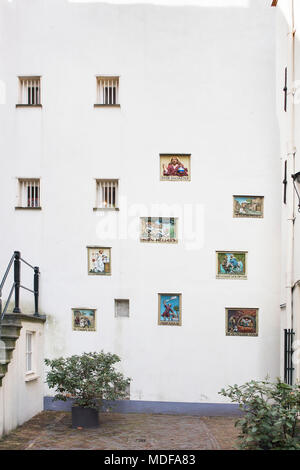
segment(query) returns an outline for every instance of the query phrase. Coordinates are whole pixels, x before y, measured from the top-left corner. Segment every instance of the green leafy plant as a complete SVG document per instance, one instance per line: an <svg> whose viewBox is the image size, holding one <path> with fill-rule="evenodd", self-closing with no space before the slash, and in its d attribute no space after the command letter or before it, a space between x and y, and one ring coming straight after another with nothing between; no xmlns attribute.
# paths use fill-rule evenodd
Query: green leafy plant
<svg viewBox="0 0 300 470"><path fill-rule="evenodd" d="M45 359L45 363L50 369L47 374L46 381L49 387L55 389L55 395L53 400L61 400L65 401L69 398L73 399L73 405L82 407L97 408L101 405L103 399L113 401L119 399L126 398L127 392L127 388L131 379L125 378L123 374L115 370L115 364L121 361L118 355L102 352L85 353L65 358L61 357L53 360Z"/></svg>
<svg viewBox="0 0 300 470"><path fill-rule="evenodd" d="M250 381L241 386L236 385L230 386L226 389L222 389L219 393L224 396L230 398L232 402L238 403L240 408L244 411L242 417L235 424L241 428L241 433L239 437L239 448L250 450L296 450L300 449L299 421L300 405L300 384L291 386L284 383L278 378L276 383L271 382L267 379L263 381Z"/></svg>

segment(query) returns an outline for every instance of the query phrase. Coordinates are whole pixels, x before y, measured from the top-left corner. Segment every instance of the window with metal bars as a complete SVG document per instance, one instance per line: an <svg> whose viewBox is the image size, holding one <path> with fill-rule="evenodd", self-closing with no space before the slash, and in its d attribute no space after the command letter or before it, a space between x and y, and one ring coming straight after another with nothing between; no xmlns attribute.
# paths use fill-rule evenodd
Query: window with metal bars
<svg viewBox="0 0 300 470"><path fill-rule="evenodd" d="M25 208L40 208L40 179L19 179L19 203L18 207Z"/></svg>
<svg viewBox="0 0 300 470"><path fill-rule="evenodd" d="M96 183L97 187L96 204L96 209L118 209L118 180L97 180Z"/></svg>
<svg viewBox="0 0 300 470"><path fill-rule="evenodd" d="M104 105L111 106L119 106L119 77L97 77L97 105L102 106L100 105L106 106Z"/></svg>
<svg viewBox="0 0 300 470"><path fill-rule="evenodd" d="M19 77L19 105L37 106L41 106L41 81L40 77Z"/></svg>

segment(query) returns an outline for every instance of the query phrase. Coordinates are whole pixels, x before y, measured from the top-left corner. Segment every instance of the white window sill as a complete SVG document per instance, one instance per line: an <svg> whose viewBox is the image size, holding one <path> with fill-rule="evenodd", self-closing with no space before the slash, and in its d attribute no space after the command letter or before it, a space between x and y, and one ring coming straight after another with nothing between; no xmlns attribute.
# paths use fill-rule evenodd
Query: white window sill
<svg viewBox="0 0 300 470"><path fill-rule="evenodd" d="M40 206L33 207L23 206L17 206L16 205L15 210L42 210L42 207Z"/></svg>
<svg viewBox="0 0 300 470"><path fill-rule="evenodd" d="M25 382L30 382L36 380L40 378L40 376L33 372L32 372L25 374Z"/></svg>
<svg viewBox="0 0 300 470"><path fill-rule="evenodd" d="M42 104L34 104L18 103L17 105L16 103L16 108L42 108Z"/></svg>
<svg viewBox="0 0 300 470"><path fill-rule="evenodd" d="M120 108L121 105L117 103L115 104L105 104L95 103L94 106L95 108L100 107L107 107L116 108Z"/></svg>
<svg viewBox="0 0 300 470"><path fill-rule="evenodd" d="M93 211L118 211L121 210L117 207L105 208L107 207L95 207L94 206Z"/></svg>

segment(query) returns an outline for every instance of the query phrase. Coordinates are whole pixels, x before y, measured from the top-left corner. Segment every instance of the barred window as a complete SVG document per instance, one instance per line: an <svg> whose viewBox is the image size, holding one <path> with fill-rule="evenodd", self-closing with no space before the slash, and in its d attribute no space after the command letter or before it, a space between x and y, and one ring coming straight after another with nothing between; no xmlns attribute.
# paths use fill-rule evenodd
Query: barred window
<svg viewBox="0 0 300 470"><path fill-rule="evenodd" d="M40 77L19 77L19 104L24 105L30 105L32 106L41 104L41 81Z"/></svg>
<svg viewBox="0 0 300 470"><path fill-rule="evenodd" d="M18 206L25 208L40 208L40 179L19 179L19 197Z"/></svg>
<svg viewBox="0 0 300 470"><path fill-rule="evenodd" d="M113 106L115 105L119 105L119 77L111 77L97 76L97 105L109 105Z"/></svg>
<svg viewBox="0 0 300 470"><path fill-rule="evenodd" d="M96 204L96 208L103 209L118 209L118 180L97 180L96 183L97 187Z"/></svg>

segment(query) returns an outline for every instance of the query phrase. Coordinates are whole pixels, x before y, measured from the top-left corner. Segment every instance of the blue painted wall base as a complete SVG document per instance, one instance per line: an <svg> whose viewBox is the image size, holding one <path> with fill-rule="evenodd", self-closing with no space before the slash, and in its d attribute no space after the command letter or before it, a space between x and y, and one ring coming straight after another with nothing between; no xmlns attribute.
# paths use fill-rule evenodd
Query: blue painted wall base
<svg viewBox="0 0 300 470"><path fill-rule="evenodd" d="M187 415L196 416L240 416L242 413L238 406L234 404L206 403L167 402L151 401L122 400L114 402L112 411L118 413L134 413L157 414ZM69 398L66 402L62 401L53 401L52 397L46 396L44 399L44 410L57 411L71 411L72 404L72 400ZM108 401L104 401L104 408L108 407L113 404Z"/></svg>

